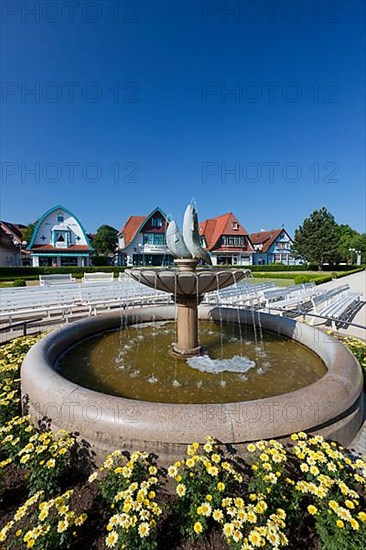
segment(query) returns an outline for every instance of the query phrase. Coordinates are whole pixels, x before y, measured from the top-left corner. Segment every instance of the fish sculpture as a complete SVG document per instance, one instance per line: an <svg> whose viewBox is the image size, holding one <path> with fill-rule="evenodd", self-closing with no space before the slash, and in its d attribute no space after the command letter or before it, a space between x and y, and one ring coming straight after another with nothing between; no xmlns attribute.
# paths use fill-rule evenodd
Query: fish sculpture
<svg viewBox="0 0 366 550"><path fill-rule="evenodd" d="M189 204L186 209L184 216L183 225L183 239L186 247L190 252L192 257L198 259L202 259L207 265L212 265L211 257L208 252L202 248L200 241L199 229L198 220L198 216L197 211L194 205Z"/></svg>
<svg viewBox="0 0 366 550"><path fill-rule="evenodd" d="M183 238L175 221L171 221L168 226L166 233L166 242L169 249L173 256L177 258L191 258L192 256L190 252L186 246Z"/></svg>

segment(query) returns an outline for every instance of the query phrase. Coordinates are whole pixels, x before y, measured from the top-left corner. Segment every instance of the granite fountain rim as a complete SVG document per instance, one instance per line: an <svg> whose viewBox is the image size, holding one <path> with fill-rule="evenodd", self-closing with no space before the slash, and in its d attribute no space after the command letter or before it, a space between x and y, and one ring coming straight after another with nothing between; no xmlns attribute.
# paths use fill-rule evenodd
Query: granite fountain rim
<svg viewBox="0 0 366 550"><path fill-rule="evenodd" d="M285 437L291 433L312 429L334 423L343 418L353 418L352 408L359 402L363 384L361 368L353 355L336 339L315 328L291 319L260 313L261 322L264 330L273 330L274 323L279 334L291 337L319 355L328 369L324 376L310 385L286 394L257 400L219 404L178 404L141 401L118 397L88 389L69 381L53 369L58 357L69 348L80 340L121 326L121 312L117 310L97 317L82 319L49 334L36 344L25 357L21 370L22 397L29 400L30 415L35 419L42 417L50 403L57 413L53 426L79 432L98 447L100 437L109 449L118 448L118 442L124 441L149 442L153 445L175 445L204 440L205 435L212 434L224 443L234 443L272 438ZM124 312L124 321L127 325L136 323L137 312L141 322L146 322L175 319L175 306L157 306ZM235 322L238 318L242 324L251 324L251 313L243 310L205 306L200 306L200 319L219 321L219 315L224 322ZM273 412L272 421L256 420L234 422L230 415L222 414L231 408L246 411L267 408ZM124 410L129 407L136 415L135 422L128 422L126 418L116 421L112 418L116 408ZM84 408L95 406L100 413L97 425L85 419ZM63 407L70 398L77 406L72 422ZM288 411L295 409L301 412L300 416L289 420ZM361 405L357 405L357 429L360 409Z"/></svg>

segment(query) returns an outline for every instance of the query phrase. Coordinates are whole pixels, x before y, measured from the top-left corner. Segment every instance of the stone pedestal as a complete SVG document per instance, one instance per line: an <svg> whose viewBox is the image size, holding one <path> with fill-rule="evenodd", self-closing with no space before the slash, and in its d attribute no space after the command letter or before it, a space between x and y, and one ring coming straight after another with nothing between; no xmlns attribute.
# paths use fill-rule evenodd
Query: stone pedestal
<svg viewBox="0 0 366 550"><path fill-rule="evenodd" d="M197 295L197 285L190 296L177 295L174 299L178 307L177 324L177 342L173 349L174 353L180 356L189 357L201 354L202 349L198 341L198 306L202 299L202 295ZM195 273L197 264L199 260L195 259L176 259L175 262L179 272L191 273ZM192 285L192 277L190 276L189 281Z"/></svg>

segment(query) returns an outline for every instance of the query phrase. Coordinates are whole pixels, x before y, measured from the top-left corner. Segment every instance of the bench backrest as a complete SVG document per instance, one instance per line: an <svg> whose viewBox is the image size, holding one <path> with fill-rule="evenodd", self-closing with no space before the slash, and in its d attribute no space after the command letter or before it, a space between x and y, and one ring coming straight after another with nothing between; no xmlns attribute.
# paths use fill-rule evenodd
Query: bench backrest
<svg viewBox="0 0 366 550"><path fill-rule="evenodd" d="M83 281L84 283L89 282L113 281L114 277L114 273L102 272L95 272L91 273L85 272L87 273L84 273Z"/></svg>
<svg viewBox="0 0 366 550"><path fill-rule="evenodd" d="M71 283L75 282L75 278L73 278L71 274L53 274L49 275L39 275L39 279L40 285L41 286L53 284L58 284Z"/></svg>
<svg viewBox="0 0 366 550"><path fill-rule="evenodd" d="M346 285L342 285L333 289L331 289L323 293L313 297L312 300L314 307L320 306L323 304L329 303L338 298L343 294L348 292L350 287L347 283Z"/></svg>

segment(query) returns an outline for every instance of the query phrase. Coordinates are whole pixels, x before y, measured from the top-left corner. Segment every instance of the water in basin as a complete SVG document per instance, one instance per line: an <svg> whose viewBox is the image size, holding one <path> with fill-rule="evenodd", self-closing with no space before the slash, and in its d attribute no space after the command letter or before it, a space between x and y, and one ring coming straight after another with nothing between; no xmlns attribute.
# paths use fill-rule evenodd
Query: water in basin
<svg viewBox="0 0 366 550"><path fill-rule="evenodd" d="M204 348L204 356L187 360L175 357L167 351L176 340L176 325L172 322L147 324L142 324L94 336L79 343L64 354L55 366L66 378L82 386L104 393L139 400L167 403L224 403L260 399L286 393L311 384L326 374L326 368L321 359L310 350L293 341L271 333L264 333L262 340L255 342L255 335L251 327L239 327L235 324L200 322L199 339Z"/></svg>

